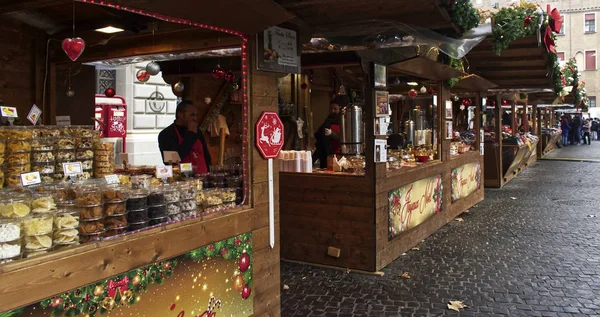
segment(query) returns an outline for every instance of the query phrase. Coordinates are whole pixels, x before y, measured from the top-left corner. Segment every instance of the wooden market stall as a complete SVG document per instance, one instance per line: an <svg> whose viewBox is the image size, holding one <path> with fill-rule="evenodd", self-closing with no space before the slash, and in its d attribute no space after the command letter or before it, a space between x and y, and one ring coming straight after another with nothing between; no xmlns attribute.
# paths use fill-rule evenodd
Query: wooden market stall
<svg viewBox="0 0 600 317"><path fill-rule="evenodd" d="M478 148L479 133L474 134L473 149L468 145L461 154L450 156L452 133L446 129L455 117L452 107L439 106L450 102L450 93L443 87L442 80L465 75L433 59L419 54L415 48L403 48L396 50L373 52L369 51L349 53L355 57L330 57L338 53L323 53L321 57L310 53L303 57L303 75L307 78L305 89L300 91L300 109L306 107L315 120L309 121L309 135L314 134L327 114L327 106L331 97L338 96L342 84L353 102L346 111L359 105L363 116L365 149L360 158L353 154L341 155L352 163L347 171L337 171L316 169L311 172L287 171L280 172L280 198L283 259L368 271L376 271L382 268L483 198L481 176L482 160ZM417 130L424 132L426 136L413 138L415 153L411 152L405 129L407 120L418 119L421 115L425 123L417 123ZM389 95L390 112L382 110L382 96ZM374 78L387 80L387 84L378 89L374 88ZM387 69L383 76L376 69L375 64L385 65ZM478 109L474 117L474 130L479 131ZM343 66L326 62L328 56L334 61L344 60ZM285 153L280 166L290 166ZM381 155L383 147L387 147L387 156ZM364 97L353 95L364 91ZM332 164L330 156L328 167ZM383 106L386 110L387 100Z"/></svg>
<svg viewBox="0 0 600 317"><path fill-rule="evenodd" d="M250 316L279 316L280 310L278 178L275 174L274 225L269 226L269 205L267 163L253 146L254 134L247 134L262 111L277 109L277 77L270 73L256 70L254 50L255 37L231 30L173 18L153 12L126 7L126 0L119 5L96 1L81 1L88 3L23 1L0 5L0 12L24 13L38 17L45 15L47 24L38 19L37 32L49 37L48 92L36 83L23 88L23 94L48 101L36 101L43 111L43 124L55 123L55 115L70 115L73 124L90 124L90 117L94 117L94 93L95 79L83 70L93 62L126 59L136 56L170 56L195 52L207 52L211 54L191 55L179 65L168 58L159 64L163 67L164 78L173 88L179 79L186 84L180 96L193 100L201 116L212 113L216 106L229 103L242 126L238 137L242 199L234 206L197 213L183 221L172 221L86 243L38 255L0 264L0 314L38 316L54 313L72 316L96 316L116 310L125 313L132 309L145 316L202 315L208 302L210 312ZM223 66L232 71L239 80L239 92L235 101L230 100L234 93L227 91L228 98L224 97L224 79L210 81L220 50L233 48L237 59L223 57ZM76 62L69 61L59 47L62 38L72 36L71 18L76 20L77 34L86 40L87 48ZM104 19L112 21L128 21L127 32L116 37L102 36L82 26ZM72 83L78 99L64 100L68 82L64 75L72 76L74 69L83 69ZM29 106L0 89L6 102L17 104L23 120ZM35 79L43 85L44 69L37 62L28 66ZM213 155L213 162L217 161L218 143L208 145ZM270 241L270 227L275 233L274 246ZM22 30L37 30L30 26L20 26ZM167 110L171 121L175 108ZM204 101L207 95L213 98L214 103ZM147 111L142 100L140 111ZM77 13L76 18L72 16L74 5ZM24 249L34 240L28 239ZM0 43L1 48L12 43ZM139 32L131 31L132 24Z"/></svg>
<svg viewBox="0 0 600 317"><path fill-rule="evenodd" d="M492 49L492 43L484 41L467 54L471 72L476 73L498 85L494 90L487 92L486 113L487 122L483 122L486 128L485 141L485 187L501 187L537 160L538 138L526 132L535 130L530 129L530 120L536 116L532 106L527 96L527 92L536 92L553 87L551 78L547 76L547 53L544 47L539 45L535 35L513 41L510 47L502 51L501 56L497 56Z"/></svg>

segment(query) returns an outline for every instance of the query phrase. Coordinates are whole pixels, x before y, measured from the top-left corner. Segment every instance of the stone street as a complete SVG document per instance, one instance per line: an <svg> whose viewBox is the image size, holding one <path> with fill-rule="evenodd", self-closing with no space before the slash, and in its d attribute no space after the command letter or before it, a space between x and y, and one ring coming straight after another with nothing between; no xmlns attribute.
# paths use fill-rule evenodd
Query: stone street
<svg viewBox="0 0 600 317"><path fill-rule="evenodd" d="M282 262L282 284L289 285L289 290L282 290L282 316L566 316L600 316L600 191L600 164L593 162L541 160L501 189L486 189L485 200L461 215L465 222L453 221L418 245L419 250L410 251L382 270L386 274L381 277ZM600 142L593 142L592 146L570 146L555 151L554 158L573 156L568 152L577 149L580 158L600 158ZM449 300L459 300L470 306L459 313L446 307ZM399 277L403 272L408 272L410 279Z"/></svg>

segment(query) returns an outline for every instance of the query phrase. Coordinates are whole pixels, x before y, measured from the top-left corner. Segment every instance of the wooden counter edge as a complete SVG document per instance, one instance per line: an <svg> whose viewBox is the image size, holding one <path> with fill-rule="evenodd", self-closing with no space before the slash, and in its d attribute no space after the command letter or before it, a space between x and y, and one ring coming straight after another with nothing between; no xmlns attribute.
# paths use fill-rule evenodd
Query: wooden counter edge
<svg viewBox="0 0 600 317"><path fill-rule="evenodd" d="M0 303L0 312L8 311L37 302L46 298L159 261L175 257L208 244L223 240L236 235L252 231L268 225L268 210L264 208L255 209L247 207L240 207L220 216L212 215L153 229L112 240L102 241L92 244L87 244L27 260L4 264L0 268Z"/></svg>

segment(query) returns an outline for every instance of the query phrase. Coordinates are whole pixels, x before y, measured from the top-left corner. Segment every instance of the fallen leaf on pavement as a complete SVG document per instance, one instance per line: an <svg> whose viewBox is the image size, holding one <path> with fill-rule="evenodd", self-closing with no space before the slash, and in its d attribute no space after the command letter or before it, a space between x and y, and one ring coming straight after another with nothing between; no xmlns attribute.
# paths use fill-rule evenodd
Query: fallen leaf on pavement
<svg viewBox="0 0 600 317"><path fill-rule="evenodd" d="M460 312L460 308L461 309L468 307L461 301L449 301L449 304L447 304L448 309L454 310L458 312Z"/></svg>
<svg viewBox="0 0 600 317"><path fill-rule="evenodd" d="M518 198L514 197L510 197L511 199L516 200Z"/></svg>
<svg viewBox="0 0 600 317"><path fill-rule="evenodd" d="M464 222L464 219L463 219L459 217L455 218L455 220L459 222Z"/></svg>
<svg viewBox="0 0 600 317"><path fill-rule="evenodd" d="M469 213L470 212L468 208L467 210L464 211L464 213Z"/></svg>
<svg viewBox="0 0 600 317"><path fill-rule="evenodd" d="M589 215L586 216L590 218L596 217L596 215L591 214Z"/></svg>
<svg viewBox="0 0 600 317"><path fill-rule="evenodd" d="M421 250L417 247L414 247L410 249L414 251L418 251Z"/></svg>
<svg viewBox="0 0 600 317"><path fill-rule="evenodd" d="M289 290L289 286L287 284L283 284L283 290Z"/></svg>
<svg viewBox="0 0 600 317"><path fill-rule="evenodd" d="M407 272L405 272L400 275L401 278L410 279L409 273Z"/></svg>
<svg viewBox="0 0 600 317"><path fill-rule="evenodd" d="M305 280L306 279L305 275L303 278L302 276L302 280Z"/></svg>
<svg viewBox="0 0 600 317"><path fill-rule="evenodd" d="M402 253L402 257L403 256L407 255L407 253Z"/></svg>

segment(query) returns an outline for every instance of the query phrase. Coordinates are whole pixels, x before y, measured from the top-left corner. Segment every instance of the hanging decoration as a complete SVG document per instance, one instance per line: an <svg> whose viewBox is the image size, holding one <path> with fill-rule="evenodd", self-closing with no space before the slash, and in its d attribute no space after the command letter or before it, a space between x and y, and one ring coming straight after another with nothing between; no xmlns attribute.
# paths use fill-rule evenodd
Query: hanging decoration
<svg viewBox="0 0 600 317"><path fill-rule="evenodd" d="M105 96L111 98L115 96L116 92L114 88L108 87L110 88L107 88L104 92Z"/></svg>
<svg viewBox="0 0 600 317"><path fill-rule="evenodd" d="M182 81L179 81L173 85L173 91L180 94L181 93L184 91L184 85Z"/></svg>
<svg viewBox="0 0 600 317"><path fill-rule="evenodd" d="M339 88L338 95L345 95L347 94L346 91L345 87L342 83Z"/></svg>
<svg viewBox="0 0 600 317"><path fill-rule="evenodd" d="M212 101L212 98L208 95L204 98L204 102L208 105L210 105Z"/></svg>
<svg viewBox="0 0 600 317"><path fill-rule="evenodd" d="M75 95L75 94L74 90L70 87L69 87L66 92L66 96L69 97L74 97Z"/></svg>
<svg viewBox="0 0 600 317"><path fill-rule="evenodd" d="M158 75L160 72L161 71L160 66L157 62L153 61L152 61L147 64L145 69L148 74L152 76Z"/></svg>
<svg viewBox="0 0 600 317"><path fill-rule="evenodd" d="M219 65L221 64L217 64L216 68L212 71L213 78L218 79L223 79L225 76L225 70Z"/></svg>
<svg viewBox="0 0 600 317"><path fill-rule="evenodd" d="M301 89L305 90L306 88L307 90L308 86L307 84L303 82L301 85Z"/></svg>
<svg viewBox="0 0 600 317"><path fill-rule="evenodd" d="M460 98L456 95L452 95L451 99L453 102L457 102L459 99Z"/></svg>
<svg viewBox="0 0 600 317"><path fill-rule="evenodd" d="M144 83L146 83L150 78L151 77L149 73L144 69L141 69L136 72L136 78L139 82Z"/></svg>
<svg viewBox="0 0 600 317"><path fill-rule="evenodd" d="M78 37L73 37L75 38L65 38L62 42L62 48L63 50L66 54L72 61L76 61L81 55L83 52L85 48L85 42L82 38Z"/></svg>
<svg viewBox="0 0 600 317"><path fill-rule="evenodd" d="M415 89L411 89L410 91L409 89L409 97L414 99L415 98L416 98L418 94L416 90Z"/></svg>
<svg viewBox="0 0 600 317"><path fill-rule="evenodd" d="M424 86L422 86L419 91L420 91L421 94L425 94L427 92L427 88Z"/></svg>
<svg viewBox="0 0 600 317"><path fill-rule="evenodd" d="M66 54L72 61L76 61L80 57L84 50L86 45L84 40L79 37L75 37L75 1L73 1L72 27L72 38L65 38L62 42L61 46L63 50Z"/></svg>
<svg viewBox="0 0 600 317"><path fill-rule="evenodd" d="M227 71L224 76L224 79L228 82L230 82L234 81L235 77L235 74L231 71Z"/></svg>
<svg viewBox="0 0 600 317"><path fill-rule="evenodd" d="M427 92L429 95L433 95L435 94L435 90L431 87L430 86L427 90Z"/></svg>

